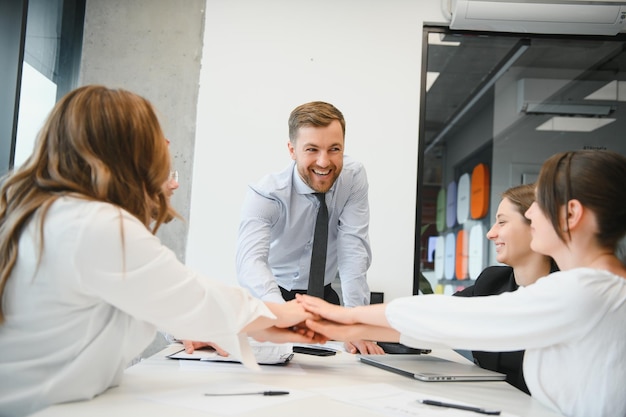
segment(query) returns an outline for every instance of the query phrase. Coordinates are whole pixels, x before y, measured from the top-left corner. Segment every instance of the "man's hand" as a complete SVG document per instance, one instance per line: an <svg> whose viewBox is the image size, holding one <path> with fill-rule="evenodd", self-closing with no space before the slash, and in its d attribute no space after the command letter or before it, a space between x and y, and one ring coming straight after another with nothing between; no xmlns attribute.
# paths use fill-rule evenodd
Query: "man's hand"
<svg viewBox="0 0 626 417"><path fill-rule="evenodd" d="M364 340L357 340L359 341L344 342L344 346L347 352L354 354L358 353L363 354L385 354L384 350L377 344L375 342Z"/></svg>
<svg viewBox="0 0 626 417"><path fill-rule="evenodd" d="M326 320L307 320L306 325L308 329L326 337L330 340L336 340L354 344L354 341L360 341L371 340L390 342L399 342L400 337L400 333L393 329L388 327L379 326L364 324L346 324L334 322Z"/></svg>
<svg viewBox="0 0 626 417"><path fill-rule="evenodd" d="M328 339L324 336L320 335L305 327L303 324L286 329L277 327L272 327L247 333L256 340L262 342L285 343L289 342L294 343L306 343L304 344L325 343Z"/></svg>
<svg viewBox="0 0 626 417"><path fill-rule="evenodd" d="M296 294L296 301L302 305L305 309L307 311L315 315L334 322L344 324L352 324L356 322L351 315L352 309L330 303L320 298L302 294Z"/></svg>
<svg viewBox="0 0 626 417"><path fill-rule="evenodd" d="M265 302L266 305L277 318L274 326L280 328L287 328L297 326L304 323L305 320L313 318L313 314L305 310L304 306L296 300L292 300L284 303L280 303Z"/></svg>

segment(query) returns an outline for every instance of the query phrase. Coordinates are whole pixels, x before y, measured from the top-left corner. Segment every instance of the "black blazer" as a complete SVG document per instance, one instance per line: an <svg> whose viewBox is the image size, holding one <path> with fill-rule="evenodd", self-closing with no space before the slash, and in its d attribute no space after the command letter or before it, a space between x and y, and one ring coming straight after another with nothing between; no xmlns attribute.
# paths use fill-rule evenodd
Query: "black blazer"
<svg viewBox="0 0 626 417"><path fill-rule="evenodd" d="M517 388L529 394L530 393L524 379L522 364L525 351L502 352L494 352L472 351L476 364L484 368L496 371L507 375L506 381ZM454 296L466 296L464 297L495 295L505 292L512 292L519 288L515 281L513 268L506 266L490 266L483 270L473 285L455 293ZM558 267L552 260L550 273L558 271Z"/></svg>
<svg viewBox="0 0 626 417"><path fill-rule="evenodd" d="M524 351L500 352L494 352L472 351L475 363L481 367L502 373L507 375L506 381L529 395L529 391L524 380L522 365L523 361ZM518 287L513 272L513 268L506 266L491 266L482 271L476 280L475 284L455 293L454 295L468 297L494 295L502 293L515 291Z"/></svg>

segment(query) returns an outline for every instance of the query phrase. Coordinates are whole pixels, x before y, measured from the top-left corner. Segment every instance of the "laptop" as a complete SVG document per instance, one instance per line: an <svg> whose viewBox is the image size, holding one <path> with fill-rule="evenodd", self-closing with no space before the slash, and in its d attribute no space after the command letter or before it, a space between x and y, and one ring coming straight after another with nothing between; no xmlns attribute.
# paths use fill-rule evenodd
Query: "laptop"
<svg viewBox="0 0 626 417"><path fill-rule="evenodd" d="M431 382L466 381L491 381L504 380L507 375L482 368L473 364L464 364L427 355L401 354L385 355L376 355L364 354L359 356L359 360L363 363L422 381Z"/></svg>

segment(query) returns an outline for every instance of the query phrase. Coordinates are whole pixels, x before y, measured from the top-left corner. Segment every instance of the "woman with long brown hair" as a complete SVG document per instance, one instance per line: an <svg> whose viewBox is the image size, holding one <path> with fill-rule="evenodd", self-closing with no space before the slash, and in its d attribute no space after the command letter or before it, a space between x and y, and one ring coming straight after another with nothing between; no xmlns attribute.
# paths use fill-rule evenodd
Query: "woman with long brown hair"
<svg viewBox="0 0 626 417"><path fill-rule="evenodd" d="M41 131L33 153L21 167L3 179L0 196L0 416L23 416L54 403L91 398L119 382L124 367L154 339L157 328L180 339L215 342L249 366L255 367L246 336L275 341L311 342L312 332L291 330L309 316L297 302L282 304L263 303L241 288L227 286L194 273L177 260L175 254L163 245L154 234L162 224L176 215L169 202L170 157L167 144L153 108L147 100L128 91L97 86L86 86L72 91L57 103Z"/></svg>

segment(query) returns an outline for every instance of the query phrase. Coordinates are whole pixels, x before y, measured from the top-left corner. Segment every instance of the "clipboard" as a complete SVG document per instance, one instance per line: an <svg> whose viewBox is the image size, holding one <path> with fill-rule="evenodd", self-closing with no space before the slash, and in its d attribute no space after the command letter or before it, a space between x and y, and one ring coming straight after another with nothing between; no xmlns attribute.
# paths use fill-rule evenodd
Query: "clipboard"
<svg viewBox="0 0 626 417"><path fill-rule="evenodd" d="M287 343L283 344L278 344L266 342L262 343L258 342L251 342L250 344L255 357L259 365L285 365L294 357L292 344ZM208 348L197 349L192 353L187 353L182 346L180 350L166 356L168 358L182 360L192 360L212 362L241 363L240 361L228 356L227 357L218 355L214 349Z"/></svg>

